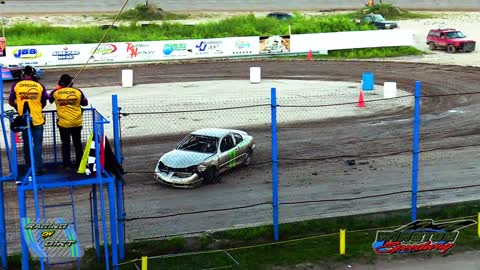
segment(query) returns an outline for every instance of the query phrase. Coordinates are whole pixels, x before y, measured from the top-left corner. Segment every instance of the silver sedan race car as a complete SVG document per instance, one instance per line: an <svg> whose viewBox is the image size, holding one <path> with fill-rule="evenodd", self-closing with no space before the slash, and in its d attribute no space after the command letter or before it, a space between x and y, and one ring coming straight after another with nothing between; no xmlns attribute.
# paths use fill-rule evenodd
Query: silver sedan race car
<svg viewBox="0 0 480 270"><path fill-rule="evenodd" d="M204 182L212 183L219 180L219 175L227 171L240 165L249 165L252 160L255 147L254 138L243 131L230 129L207 128L209 129L201 129L193 132L182 140L175 149L163 155L158 162L155 171L155 177L163 184L175 187L180 187L189 188L197 186Z"/></svg>

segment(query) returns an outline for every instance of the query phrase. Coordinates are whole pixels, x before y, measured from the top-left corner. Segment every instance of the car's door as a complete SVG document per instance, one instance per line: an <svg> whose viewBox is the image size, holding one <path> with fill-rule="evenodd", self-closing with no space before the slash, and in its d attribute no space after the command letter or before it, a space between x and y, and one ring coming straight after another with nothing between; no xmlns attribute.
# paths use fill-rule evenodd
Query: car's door
<svg viewBox="0 0 480 270"><path fill-rule="evenodd" d="M430 42L434 42L434 43L436 42L435 31L431 30L430 30L427 36L427 45Z"/></svg>
<svg viewBox="0 0 480 270"><path fill-rule="evenodd" d="M367 15L367 17L366 15L363 19L365 23L371 24L373 23L373 19L372 16Z"/></svg>
<svg viewBox="0 0 480 270"><path fill-rule="evenodd" d="M241 145L244 139L243 136L237 133L234 133L232 134L235 141L236 159L234 160L235 164L235 165L243 161L246 157L246 153L248 149L246 145L245 144Z"/></svg>
<svg viewBox="0 0 480 270"><path fill-rule="evenodd" d="M232 134L227 134L221 139L219 152L219 170L223 171L227 170L232 167L233 167L237 152Z"/></svg>
<svg viewBox="0 0 480 270"><path fill-rule="evenodd" d="M437 46L445 47L447 45L446 42L446 34L444 33L440 33L439 38L438 36L438 41L435 43L439 44Z"/></svg>

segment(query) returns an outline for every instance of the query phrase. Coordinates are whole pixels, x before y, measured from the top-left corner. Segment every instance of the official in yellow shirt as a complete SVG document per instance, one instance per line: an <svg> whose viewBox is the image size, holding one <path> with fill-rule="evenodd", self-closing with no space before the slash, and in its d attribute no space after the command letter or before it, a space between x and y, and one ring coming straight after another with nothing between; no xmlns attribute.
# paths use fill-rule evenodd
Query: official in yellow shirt
<svg viewBox="0 0 480 270"><path fill-rule="evenodd" d="M50 94L50 103L55 102L57 109L57 125L59 129L62 143L62 150L63 166L67 169L72 167L70 151L71 136L75 150L76 160L75 168L78 168L82 158L83 152L83 148L81 138L81 133L83 121L82 118L82 106L88 106L88 100L80 89L73 87L73 81L71 76L67 74L64 74L60 77L57 88Z"/></svg>
<svg viewBox="0 0 480 270"><path fill-rule="evenodd" d="M42 154L43 134L43 128L45 121L42 110L46 105L46 103L49 98L47 91L44 85L38 82L36 71L32 66L25 66L22 75L22 80L12 85L11 91L9 97L9 104L16 109L20 117L26 113L24 110L28 107L29 113L32 120L30 127L33 144L33 152L36 172L37 176L46 172L43 166ZM26 167L31 167L29 147L28 130L26 129L22 131L22 137L24 144L24 156Z"/></svg>

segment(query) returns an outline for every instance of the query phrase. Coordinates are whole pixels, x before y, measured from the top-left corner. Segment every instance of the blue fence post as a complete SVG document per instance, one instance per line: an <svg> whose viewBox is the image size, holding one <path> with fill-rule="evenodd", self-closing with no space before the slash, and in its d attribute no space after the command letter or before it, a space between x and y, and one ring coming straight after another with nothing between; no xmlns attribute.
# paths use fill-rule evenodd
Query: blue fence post
<svg viewBox="0 0 480 270"><path fill-rule="evenodd" d="M56 131L55 110L52 112L51 113L52 124L53 140L53 146L54 160L54 164L56 165L58 164L57 149Z"/></svg>
<svg viewBox="0 0 480 270"><path fill-rule="evenodd" d="M414 117L413 152L412 177L412 195L411 216L411 220L414 221L417 219L417 203L418 181L418 174L419 152L420 114L420 108L421 86L421 82L416 80L415 89L415 98Z"/></svg>
<svg viewBox="0 0 480 270"><path fill-rule="evenodd" d="M125 247L124 249L125 241L125 223L124 221L125 217L123 201L123 185L122 181L116 181L116 198L117 210L118 232L119 261L123 261L125 258ZM120 109L118 105L118 99L117 95L112 95L112 109L114 136L114 143L115 155L118 163L122 164L123 159L121 154L120 135L120 114L119 116Z"/></svg>
<svg viewBox="0 0 480 270"><path fill-rule="evenodd" d="M1 261L2 269L8 269L7 260L8 255L7 248L6 227L5 218L4 197L4 189L3 182L4 181L0 182L0 241L1 257ZM1 173L1 168L0 171Z"/></svg>
<svg viewBox="0 0 480 270"><path fill-rule="evenodd" d="M278 207L278 174L277 141L277 127L276 110L277 106L276 95L276 88L271 88L271 133L272 155L272 196L273 218L274 240L277 241L279 240L279 223L278 218L279 220Z"/></svg>
<svg viewBox="0 0 480 270"><path fill-rule="evenodd" d="M94 236L94 241L95 249L97 257L97 262L99 263L101 262L100 245L99 223L98 216L97 194L96 188L97 188L96 184L95 183L93 186L92 184L92 199L93 217L92 221L93 219L94 232L93 230Z"/></svg>
<svg viewBox="0 0 480 270"><path fill-rule="evenodd" d="M24 238L24 233L22 233L23 228L22 226L22 222L20 222L20 232L21 248L22 266L22 270L29 270L29 252L25 237ZM27 211L26 206L25 193L24 189L20 188L17 190L18 194L19 208L20 218L21 220L27 218ZM43 266L43 261L41 263Z"/></svg>

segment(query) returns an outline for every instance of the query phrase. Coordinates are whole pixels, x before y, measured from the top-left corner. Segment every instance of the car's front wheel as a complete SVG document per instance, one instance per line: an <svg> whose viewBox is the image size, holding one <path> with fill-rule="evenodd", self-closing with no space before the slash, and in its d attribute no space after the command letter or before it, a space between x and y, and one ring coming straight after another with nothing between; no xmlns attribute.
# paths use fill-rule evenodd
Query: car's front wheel
<svg viewBox="0 0 480 270"><path fill-rule="evenodd" d="M253 151L252 149L249 149L246 154L244 165L247 166L251 164L253 157L254 152Z"/></svg>
<svg viewBox="0 0 480 270"><path fill-rule="evenodd" d="M452 45L451 44L447 46L447 52L450 53L456 53L456 48Z"/></svg>
<svg viewBox="0 0 480 270"><path fill-rule="evenodd" d="M210 167L206 170L204 178L206 183L209 184L210 184L214 183L219 182L219 176L215 167Z"/></svg>
<svg viewBox="0 0 480 270"><path fill-rule="evenodd" d="M429 45L429 49L433 51L434 50L436 49L436 46L434 42L430 42Z"/></svg>

